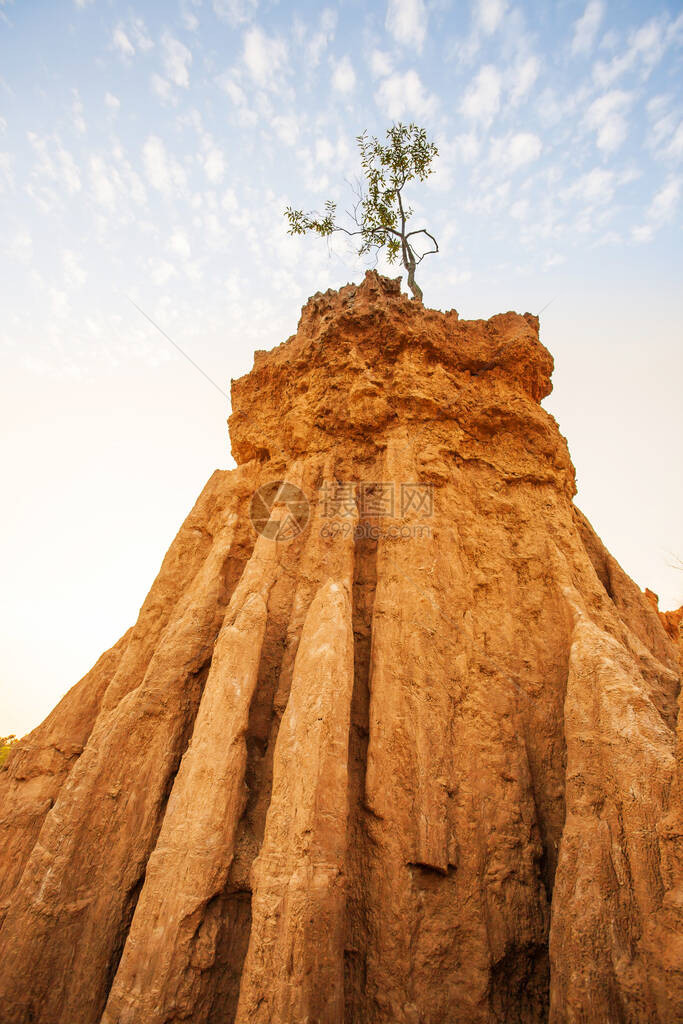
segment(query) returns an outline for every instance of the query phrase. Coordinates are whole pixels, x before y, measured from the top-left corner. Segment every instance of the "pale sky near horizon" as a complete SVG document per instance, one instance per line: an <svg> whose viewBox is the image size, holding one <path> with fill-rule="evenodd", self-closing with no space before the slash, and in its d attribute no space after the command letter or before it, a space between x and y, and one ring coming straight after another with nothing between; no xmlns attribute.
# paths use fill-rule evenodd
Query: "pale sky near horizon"
<svg viewBox="0 0 683 1024"><path fill-rule="evenodd" d="M658 591L662 609L683 604L683 573L671 564L683 556L681 217L683 15L679 4L662 2L487 0L352 0L326 4L261 0L51 0L0 0L0 208L2 459L0 734L28 732L134 620L170 542L213 469L233 466L225 422L230 405L130 304L131 297L223 388L251 367L254 349L273 347L295 331L300 308L311 293L361 278L364 266L343 243L289 238L282 212L288 203L313 209L331 195L343 205L358 168L354 137L364 129L380 135L393 120L417 120L436 139L440 152L435 175L412 194L417 217L435 231L442 251L424 262L420 277L426 304L472 318L512 309L541 313L541 338L555 357L554 393L543 404L557 419L578 470L578 504L613 554L639 585Z"/></svg>

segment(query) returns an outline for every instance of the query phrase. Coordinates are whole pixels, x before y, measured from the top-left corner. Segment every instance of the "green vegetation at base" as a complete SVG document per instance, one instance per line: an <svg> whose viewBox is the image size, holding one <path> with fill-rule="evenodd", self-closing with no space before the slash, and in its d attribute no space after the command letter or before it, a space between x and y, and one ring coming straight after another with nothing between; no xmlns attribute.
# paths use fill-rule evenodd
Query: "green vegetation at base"
<svg viewBox="0 0 683 1024"><path fill-rule="evenodd" d="M2 737L0 737L0 771L4 768L12 746L17 741L17 737L13 735Z"/></svg>

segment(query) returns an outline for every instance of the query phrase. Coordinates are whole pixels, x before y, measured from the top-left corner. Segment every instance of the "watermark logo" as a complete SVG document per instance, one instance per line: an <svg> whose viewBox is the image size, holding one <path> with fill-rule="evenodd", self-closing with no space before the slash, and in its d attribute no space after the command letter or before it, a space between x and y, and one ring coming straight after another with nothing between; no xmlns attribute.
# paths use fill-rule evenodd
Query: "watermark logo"
<svg viewBox="0 0 683 1024"><path fill-rule="evenodd" d="M432 518L434 505L433 485L415 482L378 481L372 482L353 482L335 481L323 484L316 494L318 514L323 520L319 535L326 538L351 537L355 539L401 539L431 537L431 527L424 521ZM257 533L274 541L291 541L305 529L311 516L309 500L300 488L286 480L276 480L262 486L253 494L250 506L250 520Z"/></svg>
<svg viewBox="0 0 683 1024"><path fill-rule="evenodd" d="M384 481L354 483L350 482L325 483L319 491L322 518L352 518L358 512L359 519L372 518L416 516L429 519L433 514L433 487L431 483Z"/></svg>
<svg viewBox="0 0 683 1024"><path fill-rule="evenodd" d="M307 497L297 486L285 480L277 480L264 485L253 494L249 513L251 522L257 533L271 540L282 542L291 541L303 531L307 525L310 517L310 509Z"/></svg>

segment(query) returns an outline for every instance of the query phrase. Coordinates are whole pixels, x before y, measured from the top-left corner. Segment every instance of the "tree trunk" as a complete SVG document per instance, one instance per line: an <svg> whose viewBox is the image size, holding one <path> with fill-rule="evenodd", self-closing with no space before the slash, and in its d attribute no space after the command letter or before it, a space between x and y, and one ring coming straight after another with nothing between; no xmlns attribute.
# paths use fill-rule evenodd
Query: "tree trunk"
<svg viewBox="0 0 683 1024"><path fill-rule="evenodd" d="M412 293L413 300L423 303L423 293L420 287L415 280L416 261L409 249L408 254L404 259L404 263L408 273L407 283Z"/></svg>

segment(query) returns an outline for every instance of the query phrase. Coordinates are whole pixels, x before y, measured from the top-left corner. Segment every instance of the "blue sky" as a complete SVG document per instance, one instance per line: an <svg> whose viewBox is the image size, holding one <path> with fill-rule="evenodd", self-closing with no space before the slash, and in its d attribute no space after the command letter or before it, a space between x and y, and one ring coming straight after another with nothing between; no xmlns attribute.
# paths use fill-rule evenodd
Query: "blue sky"
<svg viewBox="0 0 683 1024"><path fill-rule="evenodd" d="M5 507L5 608L13 626L4 656L9 686L29 689L7 712L8 727L24 729L133 618L169 541L211 468L231 465L225 431L226 404L129 303L132 297L223 387L250 367L253 349L272 347L295 330L300 307L311 292L358 278L363 268L346 241L289 238L282 212L287 204L319 209L328 195L344 206L358 166L354 137L364 129L379 135L394 120L417 120L440 146L435 175L412 196L416 217L437 234L441 252L425 261L419 278L427 304L477 318L510 308L543 312L541 336L556 357L555 393L546 404L567 434L579 474L579 502L613 551L642 586L654 586L668 606L683 601L681 574L670 568L669 551L680 551L681 208L683 15L675 3L399 0L318 4L232 0L120 3L104 0L0 1L0 270L4 287L0 347L3 375L3 453L8 500ZM30 651L36 600L51 623L51 658Z"/></svg>
<svg viewBox="0 0 683 1024"><path fill-rule="evenodd" d="M623 259L639 264L648 245L647 257L667 276L678 237L683 143L680 94L683 20L674 7L607 2L516 4L487 0L470 4L405 0L373 4L349 2L331 6L230 0L139 5L81 2L3 3L0 158L7 206L4 218L11 305L9 343L31 337L31 359L80 373L90 361L149 357L146 327L115 346L104 335L119 312L118 293L133 294L174 327L200 302L204 311L197 333L223 323L226 300L266 282L273 301L317 289L322 275L340 283L355 265L347 246L338 242L331 262L324 246L288 239L280 211L288 201L314 208L329 194L342 201L358 167L353 137L365 128L378 134L394 119L417 119L437 139L441 154L434 177L416 198L417 209L437 231L443 256L424 268L423 277L433 304L456 304L472 278L545 273L555 267ZM246 311L255 335L262 329Z"/></svg>

